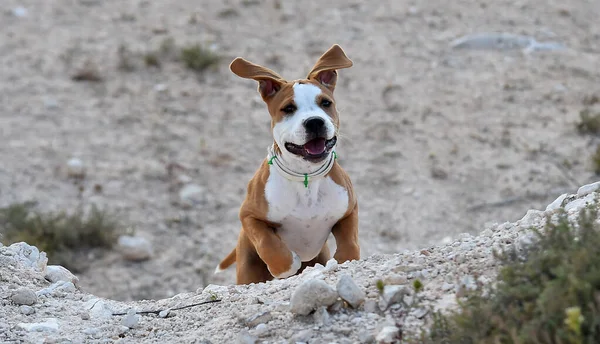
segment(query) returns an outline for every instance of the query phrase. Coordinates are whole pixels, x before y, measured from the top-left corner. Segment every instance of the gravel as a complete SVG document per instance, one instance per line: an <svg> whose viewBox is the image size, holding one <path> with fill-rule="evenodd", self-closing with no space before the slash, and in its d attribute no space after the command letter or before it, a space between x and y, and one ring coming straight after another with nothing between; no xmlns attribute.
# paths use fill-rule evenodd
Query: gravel
<svg viewBox="0 0 600 344"><path fill-rule="evenodd" d="M466 290L494 281L498 267L492 249L505 249L512 245L520 247L532 244L531 226L542 227L544 218L556 213L556 209L545 211L528 211L522 219L513 223L491 224L477 236L460 235L443 244L426 248L429 254L423 254L423 249L393 254L376 254L361 260L338 264L333 262L308 268L299 276L251 285L212 285L165 299L125 302L99 298L75 287L74 282L60 279L52 283L46 278L55 268L46 266L46 254L22 242L0 248L0 275L3 279L0 285L0 300L10 300L0 307L0 319L6 319L7 325L0 324L0 342L71 342L104 343L119 337L127 338L127 342L174 343L196 341L202 343L287 343L292 342L395 343L400 335L408 339L418 335L434 310L448 311L456 308L456 299ZM581 196L571 195L564 197L564 206L574 213L597 195L595 191ZM217 298L222 301L181 309L177 308ZM381 294L377 287L377 280L404 282L385 285ZM417 278L424 284L422 290L416 294L411 286ZM455 260L460 254L465 260Z"/></svg>

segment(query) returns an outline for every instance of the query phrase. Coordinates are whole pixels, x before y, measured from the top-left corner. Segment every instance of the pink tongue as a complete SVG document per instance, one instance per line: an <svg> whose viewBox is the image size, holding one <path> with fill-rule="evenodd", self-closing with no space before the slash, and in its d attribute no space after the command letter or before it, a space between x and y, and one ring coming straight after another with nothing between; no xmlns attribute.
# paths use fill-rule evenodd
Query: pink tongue
<svg viewBox="0 0 600 344"><path fill-rule="evenodd" d="M319 139L314 139L308 142L304 145L305 150L310 154L313 155L317 155L322 154L325 150L326 140L322 138L317 138Z"/></svg>

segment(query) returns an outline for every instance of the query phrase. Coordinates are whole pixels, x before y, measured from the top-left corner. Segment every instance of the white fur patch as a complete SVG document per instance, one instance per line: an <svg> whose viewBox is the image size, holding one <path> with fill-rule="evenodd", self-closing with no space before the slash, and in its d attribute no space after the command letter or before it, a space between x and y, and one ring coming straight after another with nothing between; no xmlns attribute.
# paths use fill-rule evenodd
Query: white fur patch
<svg viewBox="0 0 600 344"><path fill-rule="evenodd" d="M294 252L292 250L292 255L293 259L291 267L289 270L278 275L274 275L271 273L275 278L283 279L289 277L293 275L300 269L301 265L301 260L299 256Z"/></svg>
<svg viewBox="0 0 600 344"><path fill-rule="evenodd" d="M297 254L303 262L309 261L316 257L321 250L330 233L333 226L346 213L348 206L348 191L336 183L329 177L315 179L309 182L307 189L302 182L290 181L279 174L274 167L270 165L270 174L265 187L265 196L269 206L267 217L269 221L281 224L281 227L276 230L289 249Z"/></svg>

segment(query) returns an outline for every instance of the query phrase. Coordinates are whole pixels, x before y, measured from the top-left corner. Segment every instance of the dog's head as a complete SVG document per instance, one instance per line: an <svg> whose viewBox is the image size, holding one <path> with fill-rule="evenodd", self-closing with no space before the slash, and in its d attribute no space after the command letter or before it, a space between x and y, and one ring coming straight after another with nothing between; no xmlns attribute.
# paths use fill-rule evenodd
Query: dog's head
<svg viewBox="0 0 600 344"><path fill-rule="evenodd" d="M337 69L352 67L352 61L348 59L341 47L335 44L320 57L308 75L306 79L287 81L270 69L249 62L241 58L237 58L231 63L230 68L232 72L241 77L255 80L259 83L258 90L266 104L271 116L271 125L276 147L284 158L289 161L296 161L301 160L310 164L317 164L328 158L336 144L339 125L339 119L333 94L337 79Z"/></svg>

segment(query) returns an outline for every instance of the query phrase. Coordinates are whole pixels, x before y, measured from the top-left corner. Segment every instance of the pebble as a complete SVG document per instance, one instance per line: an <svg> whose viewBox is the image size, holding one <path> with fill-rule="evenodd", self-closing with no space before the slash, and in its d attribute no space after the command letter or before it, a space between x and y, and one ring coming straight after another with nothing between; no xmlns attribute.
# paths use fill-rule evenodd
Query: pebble
<svg viewBox="0 0 600 344"><path fill-rule="evenodd" d="M316 311L313 316L315 323L320 325L323 326L329 324L330 320L330 316L328 312L327 311L326 307L319 307Z"/></svg>
<svg viewBox="0 0 600 344"><path fill-rule="evenodd" d="M325 271L333 271L337 270L338 266L338 262L336 260L332 258L333 259L328 260L326 263L325 267Z"/></svg>
<svg viewBox="0 0 600 344"><path fill-rule="evenodd" d="M296 334L291 337L290 342L292 343L296 343L300 342L305 343L309 343L314 334L312 330L308 329L307 329L296 333Z"/></svg>
<svg viewBox="0 0 600 344"><path fill-rule="evenodd" d="M589 184L582 186L578 189L577 194L578 197L582 197L587 195L600 189L600 181L590 184Z"/></svg>
<svg viewBox="0 0 600 344"><path fill-rule="evenodd" d="M359 307L364 301L366 296L364 291L359 288L349 275L342 275L339 280L336 287L339 296L354 308Z"/></svg>
<svg viewBox="0 0 600 344"><path fill-rule="evenodd" d="M16 17L22 18L27 16L28 14L28 10L25 8L21 6L19 6L12 9L12 14Z"/></svg>
<svg viewBox="0 0 600 344"><path fill-rule="evenodd" d="M375 339L378 343L393 343L398 339L399 329L395 326L387 326L382 328L380 332L377 335Z"/></svg>
<svg viewBox="0 0 600 344"><path fill-rule="evenodd" d="M192 207L196 205L204 203L206 200L205 188L193 183L189 183L182 187L179 193L179 197L181 205L185 207Z"/></svg>
<svg viewBox="0 0 600 344"><path fill-rule="evenodd" d="M21 287L13 292L11 299L15 304L20 305L27 305L31 306L37 302L37 296L35 292L29 288Z"/></svg>
<svg viewBox="0 0 600 344"><path fill-rule="evenodd" d="M373 333L371 331L364 329L363 329L358 332L358 338L360 342L360 343L369 344L374 342L375 341L375 337Z"/></svg>
<svg viewBox="0 0 600 344"><path fill-rule="evenodd" d="M75 286L72 282L62 281L57 281L48 287L40 290L36 293L39 296L51 295L56 295L62 293L69 294L67 293L72 293L76 291L76 287Z"/></svg>
<svg viewBox="0 0 600 344"><path fill-rule="evenodd" d="M136 328L138 324L140 319L140 315L137 314L135 309L129 309L127 313L123 318L121 322L121 325L126 326L126 327L131 329Z"/></svg>
<svg viewBox="0 0 600 344"><path fill-rule="evenodd" d="M26 315L30 315L35 313L35 309L33 307L26 305L22 305L19 307L20 313Z"/></svg>
<svg viewBox="0 0 600 344"><path fill-rule="evenodd" d="M257 313L246 320L246 325L249 327L254 327L260 324L265 323L271 320L272 320L273 316L272 316L271 312L267 311L265 312Z"/></svg>
<svg viewBox="0 0 600 344"><path fill-rule="evenodd" d="M35 323L19 323L17 326L29 332L57 332L59 328L58 322L56 318L43 319L45 320L43 322Z"/></svg>
<svg viewBox="0 0 600 344"><path fill-rule="evenodd" d="M169 309L165 309L167 310L163 310L159 312L159 317L161 318L165 318L169 317L171 310Z"/></svg>
<svg viewBox="0 0 600 344"><path fill-rule="evenodd" d="M147 239L140 237L136 237L127 235L123 235L118 238L118 247L119 251L124 259L132 261L141 261L149 259L153 254L153 249L151 243Z"/></svg>
<svg viewBox="0 0 600 344"><path fill-rule="evenodd" d="M45 252L40 252L37 247L29 245L24 242L19 242L11 245L6 249L4 253L8 255L12 255L16 260L25 266L35 269L37 271L41 272L45 270L47 265L48 260Z"/></svg>
<svg viewBox="0 0 600 344"><path fill-rule="evenodd" d="M238 335L236 340L236 344L255 344L258 338L252 335L246 330L242 330Z"/></svg>
<svg viewBox="0 0 600 344"><path fill-rule="evenodd" d="M72 158L67 161L67 173L69 177L80 178L84 177L85 175L85 167L83 161L77 158Z"/></svg>
<svg viewBox="0 0 600 344"><path fill-rule="evenodd" d="M264 335L268 332L268 328L266 324L262 323L263 324L258 324L254 330L254 335L260 337Z"/></svg>
<svg viewBox="0 0 600 344"><path fill-rule="evenodd" d="M97 298L95 298L86 302L85 306L88 311L89 309L89 316L96 318L111 318L113 313L112 311L104 301Z"/></svg>
<svg viewBox="0 0 600 344"><path fill-rule="evenodd" d="M548 211L553 211L558 209L562 207L563 205L564 200L567 198L568 194L567 193L563 193L565 194L560 195L557 199L548 205L545 210Z"/></svg>
<svg viewBox="0 0 600 344"><path fill-rule="evenodd" d="M74 275L67 269L62 266L58 265L47 265L46 270L44 278L49 281L53 283L60 281L64 281L73 283L77 287L80 279Z"/></svg>
<svg viewBox="0 0 600 344"><path fill-rule="evenodd" d="M336 291L324 281L313 279L304 282L298 286L291 297L290 308L290 312L302 315L307 315L314 310L321 306L329 306L335 303L338 297L338 295Z"/></svg>
<svg viewBox="0 0 600 344"><path fill-rule="evenodd" d="M386 310L391 305L398 303L402 301L404 296L408 294L408 291L406 287L401 285L386 285L380 298L379 306L382 311Z"/></svg>
<svg viewBox="0 0 600 344"><path fill-rule="evenodd" d="M442 290L444 291L448 291L454 288L454 285L452 283L444 282L441 287Z"/></svg>

